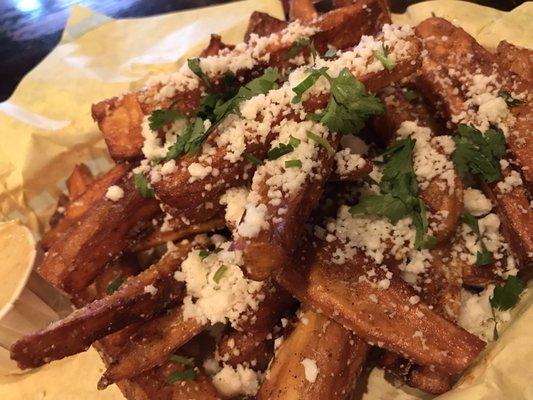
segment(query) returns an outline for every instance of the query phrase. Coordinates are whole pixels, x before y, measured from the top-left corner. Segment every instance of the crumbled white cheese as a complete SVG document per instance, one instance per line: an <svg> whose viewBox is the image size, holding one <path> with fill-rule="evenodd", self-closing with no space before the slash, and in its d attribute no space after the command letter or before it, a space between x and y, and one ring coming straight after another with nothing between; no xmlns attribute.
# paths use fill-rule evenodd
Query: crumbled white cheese
<svg viewBox="0 0 533 400"><path fill-rule="evenodd" d="M144 287L144 293L148 293L152 295L153 297L158 291L158 289L153 285L151 284Z"/></svg>
<svg viewBox="0 0 533 400"><path fill-rule="evenodd" d="M221 196L220 200L220 204L226 206L225 219L231 227L236 227L240 223L241 219L244 214L246 205L246 199L248 195L249 191L246 187L239 187L237 188L231 188L226 191L224 195Z"/></svg>
<svg viewBox="0 0 533 400"><path fill-rule="evenodd" d="M505 177L505 179L504 180L497 183L497 187L500 191L503 195L503 193L507 193L512 191L514 187L521 186L524 184L520 175L517 171L513 170Z"/></svg>
<svg viewBox="0 0 533 400"><path fill-rule="evenodd" d="M483 194L480 190L471 188L466 188L463 193L464 205L465 210L471 214L477 217L482 216L487 214L491 211L492 207L491 201Z"/></svg>
<svg viewBox="0 0 533 400"><path fill-rule="evenodd" d="M187 293L183 302L183 315L185 319L193 318L202 323L230 322L235 328L243 312L250 310L255 310L264 296L258 293L263 286L262 282L252 281L245 277L240 266L242 262L242 255L237 251L228 251L229 242L217 244L222 250L217 253L212 253L202 259L198 250L191 251L181 266L181 271L177 271L174 275L175 279L186 283Z"/></svg>
<svg viewBox="0 0 533 400"><path fill-rule="evenodd" d="M259 388L259 376L255 371L240 364L237 365L236 368L226 364L212 379L213 384L219 393L226 398L231 398L241 395L255 396Z"/></svg>
<svg viewBox="0 0 533 400"><path fill-rule="evenodd" d="M307 358L306 358L301 361L301 363L304 369L304 372L305 378L308 382L313 383L315 382L319 372L319 368L318 368L315 360Z"/></svg>
<svg viewBox="0 0 533 400"><path fill-rule="evenodd" d="M124 190L120 187L116 185L113 185L109 187L108 188L105 195L106 198L114 202L118 201L119 200L124 197Z"/></svg>

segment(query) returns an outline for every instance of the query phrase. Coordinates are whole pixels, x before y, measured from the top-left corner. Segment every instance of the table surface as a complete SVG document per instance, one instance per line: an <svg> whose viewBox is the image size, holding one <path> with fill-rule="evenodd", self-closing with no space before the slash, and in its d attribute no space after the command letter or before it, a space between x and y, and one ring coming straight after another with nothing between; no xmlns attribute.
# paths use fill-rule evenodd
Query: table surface
<svg viewBox="0 0 533 400"><path fill-rule="evenodd" d="M59 41L68 16L72 6L77 4L89 7L101 13L116 18L121 18L145 16L217 4L225 3L229 0L0 0L0 101L7 99L11 94L22 77L47 55ZM477 3L505 10L510 10L523 2L523 0L478 0ZM419 2L421 0L389 0L393 12L403 12L408 5Z"/></svg>

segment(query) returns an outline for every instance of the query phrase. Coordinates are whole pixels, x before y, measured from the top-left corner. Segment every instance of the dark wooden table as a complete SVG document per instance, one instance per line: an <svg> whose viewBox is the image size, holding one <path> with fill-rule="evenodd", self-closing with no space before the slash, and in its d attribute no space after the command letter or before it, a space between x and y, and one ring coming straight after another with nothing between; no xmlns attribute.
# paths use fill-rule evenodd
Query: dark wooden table
<svg viewBox="0 0 533 400"><path fill-rule="evenodd" d="M0 0L0 101L7 99L11 94L21 78L52 50L59 40L72 6L78 4L89 7L114 18L121 18L145 16L229 2L227 0ZM505 10L509 10L522 3L524 0L482 0L475 2ZM401 12L409 5L420 0L389 0L394 12Z"/></svg>

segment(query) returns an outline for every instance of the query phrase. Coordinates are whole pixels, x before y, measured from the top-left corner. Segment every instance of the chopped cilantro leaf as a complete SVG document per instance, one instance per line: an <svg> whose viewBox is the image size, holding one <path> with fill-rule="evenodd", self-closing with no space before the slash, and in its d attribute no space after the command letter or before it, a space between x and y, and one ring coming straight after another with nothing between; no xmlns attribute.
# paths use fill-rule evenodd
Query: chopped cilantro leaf
<svg viewBox="0 0 533 400"><path fill-rule="evenodd" d="M491 252L486 248L485 244L481 240L481 251L476 252L476 265L481 266L489 265L493 263L493 257Z"/></svg>
<svg viewBox="0 0 533 400"><path fill-rule="evenodd" d="M175 371L171 373L167 376L167 382L171 384L172 384L178 381L195 380L197 376L196 372L192 369L185 369L187 370L179 371Z"/></svg>
<svg viewBox="0 0 533 400"><path fill-rule="evenodd" d="M404 97L408 102L412 103L417 102L422 100L422 96L417 91L408 89L410 90L403 92Z"/></svg>
<svg viewBox="0 0 533 400"><path fill-rule="evenodd" d="M374 54L375 58L379 60L386 69L390 71L391 70L396 66L395 61L390 58L389 59L390 50L388 46L384 45L382 45L382 47L374 52Z"/></svg>
<svg viewBox="0 0 533 400"><path fill-rule="evenodd" d="M462 222L469 226L472 231L477 235L480 236L480 232L479 228L478 221L473 215L467 212L463 212L460 217Z"/></svg>
<svg viewBox="0 0 533 400"><path fill-rule="evenodd" d="M298 159L291 159L293 160L289 160L285 161L285 167L288 168L301 168L302 166L302 162Z"/></svg>
<svg viewBox="0 0 533 400"><path fill-rule="evenodd" d="M503 285L499 286L495 288L492 296L490 299L490 303L492 307L503 311L507 310L515 306L517 303L521 294L525 287L524 283L518 278L514 276L509 276Z"/></svg>
<svg viewBox="0 0 533 400"><path fill-rule="evenodd" d="M187 59L188 66L191 71L204 83L207 88L211 89L212 85L210 81L208 76L203 72L200 66L200 59L198 58Z"/></svg>
<svg viewBox="0 0 533 400"><path fill-rule="evenodd" d="M245 153L244 155L247 160L251 163L257 166L265 164L264 163L262 160L250 153Z"/></svg>
<svg viewBox="0 0 533 400"><path fill-rule="evenodd" d="M500 160L503 156L505 152L505 138L502 131L498 129L491 128L483 134L473 126L461 124L458 128L453 137L456 147L452 157L455 166L463 179L472 175L477 176L489 183L495 182L501 178Z"/></svg>
<svg viewBox="0 0 533 400"><path fill-rule="evenodd" d="M278 146L268 151L267 156L268 160L275 160L286 154L291 153L294 149L293 145L280 143Z"/></svg>
<svg viewBox="0 0 533 400"><path fill-rule="evenodd" d="M328 49L322 58L326 60L328 60L334 58L337 54L337 50L335 49Z"/></svg>
<svg viewBox="0 0 533 400"><path fill-rule="evenodd" d="M513 98L509 92L507 91L499 91L498 94L499 97L503 98L506 103L508 107L512 108L524 103L524 101L519 99Z"/></svg>
<svg viewBox="0 0 533 400"><path fill-rule="evenodd" d="M374 96L368 94L363 84L357 80L347 68L343 68L337 77L333 78L324 73L330 84L330 89L331 95L326 109L322 113L309 115L310 119L321 122L328 127L330 131L342 134L354 134L359 132L363 128L365 120L372 115L379 114L384 112L384 107L380 100Z"/></svg>
<svg viewBox="0 0 533 400"><path fill-rule="evenodd" d="M307 131L306 133L308 138L312 140L324 148L325 148L328 153L329 154L333 154L334 150L330 143L327 140L311 131Z"/></svg>
<svg viewBox="0 0 533 400"><path fill-rule="evenodd" d="M154 196L153 190L150 188L148 182L146 178L142 173L132 175L134 176L134 183L137 190L141 195L142 197L146 198L150 198Z"/></svg>
<svg viewBox="0 0 533 400"><path fill-rule="evenodd" d="M149 126L152 131L156 131L166 124L174 121L178 119L186 119L180 112L176 110L170 109L164 110L160 109L152 112L152 113L148 118Z"/></svg>
<svg viewBox="0 0 533 400"><path fill-rule="evenodd" d="M166 158L168 160L177 158L183 154L187 154L191 155L196 153L198 151L209 132L204 130L204 124L201 118L197 117L187 125L185 129L177 138L175 143L168 150Z"/></svg>
<svg viewBox="0 0 533 400"><path fill-rule="evenodd" d="M106 288L106 293L109 295L113 294L116 290L118 290L121 285L122 285L124 281L124 277L120 275L119 275L111 282L109 284Z"/></svg>
<svg viewBox="0 0 533 400"><path fill-rule="evenodd" d="M218 284L227 270L229 268L225 265L220 266L213 276L213 281Z"/></svg>
<svg viewBox="0 0 533 400"><path fill-rule="evenodd" d="M437 239L436 237L431 235L427 235L423 241L421 248L426 249L433 249L438 243Z"/></svg>
<svg viewBox="0 0 533 400"><path fill-rule="evenodd" d="M284 58L288 60L292 58L298 54L304 47L308 48L313 58L313 60L315 60L317 56L317 51L314 45L309 39L305 38L301 38L293 44L286 54Z"/></svg>
<svg viewBox="0 0 533 400"><path fill-rule="evenodd" d="M179 355L174 354L170 356L169 361L176 363L182 364L188 366L193 366L194 364L194 358L190 357L186 357Z"/></svg>
<svg viewBox="0 0 533 400"><path fill-rule="evenodd" d="M222 249L217 247L216 249L210 250L204 249L200 250L199 255L201 259L204 259L210 255L219 253Z"/></svg>
<svg viewBox="0 0 533 400"><path fill-rule="evenodd" d="M389 219L391 223L395 224L402 218L410 216L416 231L415 248L433 245L435 241L432 236L425 236L428 225L425 206L422 200L418 198L418 186L413 167L413 151L415 144L415 140L409 139L398 140L388 147L383 154L383 175L379 185L381 192L380 194L366 196L360 199L359 203L350 208L350 214L368 214L377 215ZM370 184L377 184L373 180Z"/></svg>

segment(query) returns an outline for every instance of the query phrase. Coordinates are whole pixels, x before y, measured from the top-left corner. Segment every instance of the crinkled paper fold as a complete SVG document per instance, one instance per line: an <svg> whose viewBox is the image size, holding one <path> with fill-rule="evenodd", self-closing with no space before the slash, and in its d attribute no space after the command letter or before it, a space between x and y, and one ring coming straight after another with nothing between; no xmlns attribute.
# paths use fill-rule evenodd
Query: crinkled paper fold
<svg viewBox="0 0 533 400"><path fill-rule="evenodd" d="M104 143L90 115L91 104L139 86L149 73L175 70L177 63L196 53L208 42L210 33L219 33L227 43L241 42L250 14L255 10L267 12L276 17L283 17L281 3L276 0L249 1L140 19L115 20L81 7L74 8L60 43L47 58L24 78L11 98L0 106L0 220L17 219L27 225L38 236L46 226L66 177L77 163L86 162L95 173L105 170L110 164ZM508 400L533 399L533 297L531 288L513 314L514 319L496 344L489 347L453 390L438 398L444 400ZM23 374L0 376L0 400L48 399L61 400L108 399L123 399L115 385L102 392L96 391L96 383L104 365L92 348L87 352ZM404 14L394 16L395 22L415 24L432 15L446 18L461 26L491 50L503 39L522 46L533 47L533 2L528 2L508 13L464 2L437 0L411 6ZM368 384L360 398L366 400L414 399L431 398L409 388L397 387L386 381L380 371L375 370L367 378Z"/></svg>

